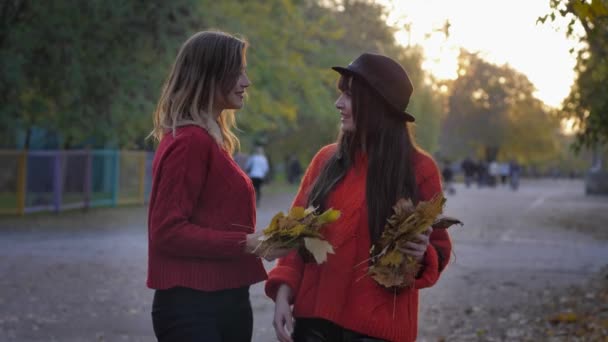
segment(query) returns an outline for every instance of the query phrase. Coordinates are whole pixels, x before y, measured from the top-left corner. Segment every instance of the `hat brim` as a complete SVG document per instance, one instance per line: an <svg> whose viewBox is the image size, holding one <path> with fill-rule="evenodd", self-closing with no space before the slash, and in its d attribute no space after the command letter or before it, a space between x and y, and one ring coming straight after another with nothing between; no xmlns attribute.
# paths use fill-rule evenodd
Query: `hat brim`
<svg viewBox="0 0 608 342"><path fill-rule="evenodd" d="M330 69L332 69L342 75L356 75L358 74L354 71L350 69L343 67L338 66L334 66ZM406 111L402 111L402 112L405 116L407 122L415 122L415 117L411 114Z"/></svg>

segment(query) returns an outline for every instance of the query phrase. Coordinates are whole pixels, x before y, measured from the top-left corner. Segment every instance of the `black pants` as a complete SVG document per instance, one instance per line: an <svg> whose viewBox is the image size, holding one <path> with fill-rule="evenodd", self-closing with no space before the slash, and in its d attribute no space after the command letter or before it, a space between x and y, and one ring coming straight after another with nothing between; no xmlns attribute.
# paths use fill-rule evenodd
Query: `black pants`
<svg viewBox="0 0 608 342"><path fill-rule="evenodd" d="M180 287L155 291L152 312L153 326L155 334L159 342L250 342L252 337L253 317L249 297L249 287L210 292L206 292Z"/></svg>
<svg viewBox="0 0 608 342"><path fill-rule="evenodd" d="M256 196L256 202L259 202L261 198L261 188L264 180L261 178L251 178L252 183L254 187Z"/></svg>
<svg viewBox="0 0 608 342"><path fill-rule="evenodd" d="M386 342L386 341L361 334L343 328L329 321L322 319L308 318L310 319L296 319L293 335L294 342Z"/></svg>

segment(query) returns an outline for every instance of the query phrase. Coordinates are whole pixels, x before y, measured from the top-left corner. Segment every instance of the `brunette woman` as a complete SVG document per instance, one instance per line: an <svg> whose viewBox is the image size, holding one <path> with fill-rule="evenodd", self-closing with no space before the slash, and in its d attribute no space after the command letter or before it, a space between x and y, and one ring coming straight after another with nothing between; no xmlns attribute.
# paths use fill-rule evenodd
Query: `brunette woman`
<svg viewBox="0 0 608 342"><path fill-rule="evenodd" d="M270 273L265 292L276 301L274 325L279 341L334 342L359 341L415 341L417 333L418 290L433 285L448 262L451 251L451 243L446 231L429 229L404 247L403 252L419 261L423 265L413 286L395 291L384 288L367 275L370 246L378 240L397 200L401 198L408 198L415 202L428 200L442 192L439 172L433 159L416 145L409 129L414 117L406 111L413 88L406 71L395 61L385 56L365 53L346 67L333 67L340 74L339 87L341 93L335 105L340 114L341 132L337 143L324 147L316 154L304 177L293 206L313 206L322 211L330 207L342 211L342 216L338 221L326 227L323 232L336 251L323 264L305 263L296 251L281 259Z"/></svg>

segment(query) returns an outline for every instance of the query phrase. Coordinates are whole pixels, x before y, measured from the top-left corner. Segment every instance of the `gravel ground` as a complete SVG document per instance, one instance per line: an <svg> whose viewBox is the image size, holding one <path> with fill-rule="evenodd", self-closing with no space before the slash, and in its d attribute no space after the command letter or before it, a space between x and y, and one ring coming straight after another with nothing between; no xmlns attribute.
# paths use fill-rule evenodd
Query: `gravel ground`
<svg viewBox="0 0 608 342"><path fill-rule="evenodd" d="M523 182L520 191L515 192L503 187L493 189L457 186L456 194L448 197L446 213L461 218L466 226L451 229L454 245L452 262L435 287L421 291L419 341L602 341L607 325L608 298L604 267L608 264L608 231L604 224L608 219L608 197L589 197L584 195L582 181L543 180ZM0 341L153 341L150 314L152 291L145 287L147 242L145 219L146 209L141 207L118 208L68 212L58 215L48 214L0 219ZM262 284L252 286L251 294L255 315L254 342L275 341L271 325L274 304L263 295ZM294 194L284 193L265 197L258 211L258 225L263 227L277 210L286 210Z"/></svg>

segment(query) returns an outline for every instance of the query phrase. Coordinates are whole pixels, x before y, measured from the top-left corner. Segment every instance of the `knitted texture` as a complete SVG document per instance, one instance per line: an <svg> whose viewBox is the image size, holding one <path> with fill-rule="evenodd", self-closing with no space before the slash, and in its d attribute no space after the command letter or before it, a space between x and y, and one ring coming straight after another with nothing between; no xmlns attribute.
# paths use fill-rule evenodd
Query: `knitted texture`
<svg viewBox="0 0 608 342"><path fill-rule="evenodd" d="M264 280L266 274L260 259L244 251L247 234L253 233L256 220L254 191L250 181L227 152L220 148L213 138L202 128L195 126L185 126L177 129L175 136L170 133L163 137L156 152L153 164L153 181L148 216L149 250L147 286L154 289L164 289L181 286L206 291L212 291L245 286Z"/></svg>
<svg viewBox="0 0 608 342"><path fill-rule="evenodd" d="M366 335L391 341L415 341L417 333L418 290L435 284L449 260L451 252L451 242L446 230L436 230L431 235L431 242L425 254L423 262L424 268L412 288L403 289L398 292L390 291L379 285L367 275L370 241L365 193L367 162L365 157L359 157L351 168L328 197L327 206L342 211L339 221L324 227L323 234L334 247L336 254L329 254L326 264L304 263L299 255L295 252L279 260L276 266L270 273L265 288L267 295L274 299L279 286L284 283L290 286L294 294L294 316L304 318L322 318L333 322L343 327ZM417 151L412 160L415 168L416 181L420 200L428 200L442 191L438 168L430 156ZM314 158L305 175L293 206L305 206L312 186L326 162L336 152L336 144L322 148Z"/></svg>

